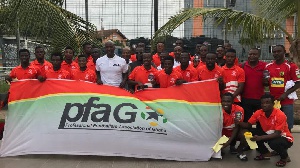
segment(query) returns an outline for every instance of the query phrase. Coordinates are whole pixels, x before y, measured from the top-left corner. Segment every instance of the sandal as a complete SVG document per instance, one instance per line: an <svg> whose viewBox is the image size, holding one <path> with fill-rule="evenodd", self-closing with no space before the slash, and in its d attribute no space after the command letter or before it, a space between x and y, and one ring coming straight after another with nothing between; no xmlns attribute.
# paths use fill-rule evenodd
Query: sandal
<svg viewBox="0 0 300 168"><path fill-rule="evenodd" d="M283 160L280 159L276 164L277 167L284 167L285 166L287 162Z"/></svg>
<svg viewBox="0 0 300 168"><path fill-rule="evenodd" d="M248 159L246 155L244 154L240 154L236 156L242 161L248 161Z"/></svg>
<svg viewBox="0 0 300 168"><path fill-rule="evenodd" d="M253 159L257 161L266 160L270 160L270 157L264 157L262 154L257 156Z"/></svg>

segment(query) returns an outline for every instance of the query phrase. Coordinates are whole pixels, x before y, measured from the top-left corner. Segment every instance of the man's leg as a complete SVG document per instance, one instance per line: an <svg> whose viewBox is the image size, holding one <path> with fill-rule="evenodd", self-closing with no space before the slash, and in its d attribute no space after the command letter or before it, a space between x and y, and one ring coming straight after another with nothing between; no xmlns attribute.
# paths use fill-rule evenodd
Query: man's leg
<svg viewBox="0 0 300 168"><path fill-rule="evenodd" d="M293 106L293 104L289 105L283 105L281 106L281 110L284 112L287 117L287 121L289 130L291 130L293 128L294 120L294 116L293 116L294 114L293 109L294 111Z"/></svg>
<svg viewBox="0 0 300 168"><path fill-rule="evenodd" d="M257 151L260 152L261 156L263 156L269 153L269 151L265 145L265 144L263 143L267 141L256 141L256 142L258 146ZM266 135L266 133L261 129L263 128L259 127L251 130L253 136L256 135L260 136L262 135ZM263 160L263 158L261 159L254 159L257 160Z"/></svg>
<svg viewBox="0 0 300 168"><path fill-rule="evenodd" d="M288 158L288 154L287 150L292 146L292 143L288 141L285 137L278 137L280 138L273 139L268 141L268 143L270 147L270 148L279 153L280 156L283 160Z"/></svg>

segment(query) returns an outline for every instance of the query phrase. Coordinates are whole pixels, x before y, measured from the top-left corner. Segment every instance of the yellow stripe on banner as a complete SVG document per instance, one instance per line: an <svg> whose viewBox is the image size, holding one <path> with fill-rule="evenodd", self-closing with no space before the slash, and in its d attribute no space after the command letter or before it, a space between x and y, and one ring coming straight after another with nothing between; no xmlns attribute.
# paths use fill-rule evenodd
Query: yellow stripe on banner
<svg viewBox="0 0 300 168"><path fill-rule="evenodd" d="M205 102L191 102L183 100L169 99L155 99L157 100L149 101L142 101L147 104L148 103L152 103L163 102L172 103L176 102L177 103L181 103L195 105L205 105L212 106L221 105L221 103L217 103Z"/></svg>
<svg viewBox="0 0 300 168"><path fill-rule="evenodd" d="M11 104L23 102L30 101L34 101L38 99L41 99L49 97L62 96L75 96L90 95L101 96L110 97L119 98L135 100L141 101L138 99L133 97L123 96L119 96L107 94L88 93L58 93L56 94L49 94L47 95L34 98L22 99L14 101L9 102L9 104Z"/></svg>

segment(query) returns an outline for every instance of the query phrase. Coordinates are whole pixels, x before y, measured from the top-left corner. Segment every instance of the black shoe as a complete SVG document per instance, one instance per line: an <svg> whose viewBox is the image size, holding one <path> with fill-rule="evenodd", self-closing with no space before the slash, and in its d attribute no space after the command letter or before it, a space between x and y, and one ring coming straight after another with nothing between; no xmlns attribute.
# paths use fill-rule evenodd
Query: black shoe
<svg viewBox="0 0 300 168"><path fill-rule="evenodd" d="M248 151L252 149L248 146L246 147L245 148L244 146L243 151Z"/></svg>

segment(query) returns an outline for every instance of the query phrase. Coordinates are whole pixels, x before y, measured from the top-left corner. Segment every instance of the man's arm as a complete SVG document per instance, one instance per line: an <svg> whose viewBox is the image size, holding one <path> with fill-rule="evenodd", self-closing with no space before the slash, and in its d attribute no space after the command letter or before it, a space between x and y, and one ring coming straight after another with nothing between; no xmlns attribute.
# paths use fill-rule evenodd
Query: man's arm
<svg viewBox="0 0 300 168"><path fill-rule="evenodd" d="M119 86L120 88L124 88L126 83L128 79L128 73L126 72L127 73L122 73L122 81Z"/></svg>
<svg viewBox="0 0 300 168"><path fill-rule="evenodd" d="M238 125L236 125L233 129L232 134L227 142L223 144L221 144L223 149L224 148L225 148L230 145L233 140L238 136L239 129L240 129Z"/></svg>
<svg viewBox="0 0 300 168"><path fill-rule="evenodd" d="M242 93L244 86L244 82L240 82L242 83L238 83L238 88L237 89L233 94L234 97L236 97Z"/></svg>
<svg viewBox="0 0 300 168"><path fill-rule="evenodd" d="M254 137L249 140L256 141L264 141L277 138L281 136L281 131L275 130L275 132L271 134L267 135L256 136L258 135L252 136Z"/></svg>
<svg viewBox="0 0 300 168"><path fill-rule="evenodd" d="M300 86L300 81L297 81L294 86L289 89L278 98L279 101L281 101L285 99L288 95L297 90Z"/></svg>
<svg viewBox="0 0 300 168"><path fill-rule="evenodd" d="M98 85L102 85L103 83L101 79L101 76L100 71L96 71L97 79L97 83Z"/></svg>

